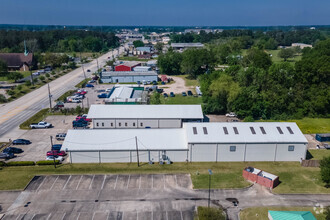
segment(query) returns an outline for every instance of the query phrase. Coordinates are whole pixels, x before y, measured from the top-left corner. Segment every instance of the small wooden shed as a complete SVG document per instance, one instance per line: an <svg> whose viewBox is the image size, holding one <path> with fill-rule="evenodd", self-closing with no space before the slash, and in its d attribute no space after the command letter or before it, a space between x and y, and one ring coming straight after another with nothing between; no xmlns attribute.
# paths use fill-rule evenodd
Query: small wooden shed
<svg viewBox="0 0 330 220"><path fill-rule="evenodd" d="M243 177L247 180L254 182L269 188L275 188L279 183L279 177L270 173L266 172L256 168L250 167L246 167L243 171Z"/></svg>

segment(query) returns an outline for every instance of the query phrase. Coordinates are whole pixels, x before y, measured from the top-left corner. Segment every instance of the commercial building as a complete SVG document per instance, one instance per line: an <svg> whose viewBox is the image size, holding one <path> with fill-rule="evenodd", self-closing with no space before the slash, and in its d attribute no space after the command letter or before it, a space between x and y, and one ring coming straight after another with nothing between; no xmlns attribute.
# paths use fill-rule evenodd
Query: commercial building
<svg viewBox="0 0 330 220"><path fill-rule="evenodd" d="M140 87L136 85L123 85L117 86L116 84L111 90L108 95L108 98L104 99L104 103L107 104L147 104L148 98L148 92L144 91L144 87Z"/></svg>
<svg viewBox="0 0 330 220"><path fill-rule="evenodd" d="M119 105L91 105L87 116L93 120L93 128L105 129L110 128L119 128L124 129L131 128L181 128L184 122L202 122L204 117L201 106L199 105L130 105L123 107Z"/></svg>
<svg viewBox="0 0 330 220"><path fill-rule="evenodd" d="M171 43L171 47L175 50L179 50L180 51L190 48L203 48L204 46L204 44L200 43Z"/></svg>
<svg viewBox="0 0 330 220"><path fill-rule="evenodd" d="M133 71L133 68L137 66L141 66L141 63L139 62L132 61L130 62L125 62L116 66L115 67L115 71Z"/></svg>
<svg viewBox="0 0 330 220"><path fill-rule="evenodd" d="M13 71L17 70L22 71L28 71L31 69L28 69L34 65L33 53L27 53L29 54L21 53L0 53L0 60L4 61L7 65L9 71Z"/></svg>
<svg viewBox="0 0 330 220"><path fill-rule="evenodd" d="M127 120L128 126L132 126L136 122L137 129L103 129L69 130L62 147L69 152L71 162L76 163L123 162L135 162L137 157L136 151L138 147L140 161L145 162L161 162L165 161L180 162L188 161L192 162L241 161L299 161L306 157L306 149L307 141L295 123L277 122L249 123L184 123L182 128L178 127L172 125L172 128L155 129L139 129L139 119L116 119L107 118L111 111L103 109L99 111L92 106L92 112L87 116L93 118L95 113L104 118L93 119L93 123L104 123L104 127L110 127L110 122L119 127L124 126ZM125 115L114 110L115 115L110 117L117 118L122 118L132 114L135 118L139 117L144 118L144 115L150 115L152 111L131 111L130 114L126 114L131 110L121 108ZM159 116L162 116L164 112L159 112ZM154 122L150 118L150 122Z"/></svg>
<svg viewBox="0 0 330 220"><path fill-rule="evenodd" d="M100 78L103 83L129 83L136 82L134 83L141 82L141 84L144 80L146 82L148 81L152 82L153 81L158 81L158 76L157 72L153 71L110 71L108 72L101 72L100 74Z"/></svg>
<svg viewBox="0 0 330 220"><path fill-rule="evenodd" d="M303 49L307 47L311 48L314 47L310 44L298 43L293 43L292 42L291 47L300 47L298 48Z"/></svg>
<svg viewBox="0 0 330 220"><path fill-rule="evenodd" d="M133 70L133 71L140 72L145 72L152 71L152 68L148 66L136 66L138 67L134 67Z"/></svg>

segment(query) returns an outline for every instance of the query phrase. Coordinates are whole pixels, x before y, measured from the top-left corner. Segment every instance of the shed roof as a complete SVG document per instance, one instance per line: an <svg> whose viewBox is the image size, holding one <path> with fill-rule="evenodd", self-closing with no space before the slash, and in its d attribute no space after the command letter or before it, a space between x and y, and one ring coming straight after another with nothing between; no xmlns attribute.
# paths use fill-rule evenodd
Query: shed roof
<svg viewBox="0 0 330 220"><path fill-rule="evenodd" d="M88 118L117 118L130 119L130 118L153 119L203 119L203 114L202 110L201 105L124 105L126 106L120 105L91 105L88 114Z"/></svg>
<svg viewBox="0 0 330 220"><path fill-rule="evenodd" d="M85 130L69 130L64 141L62 149L68 149L68 151L81 151L110 150L114 151L127 150L136 150L136 144L135 137L137 137L139 150L188 150L186 142L184 129L87 129ZM163 138L165 137L171 137L169 138Z"/></svg>
<svg viewBox="0 0 330 220"><path fill-rule="evenodd" d="M7 63L7 66L10 67L20 67L25 63L30 66L31 65L32 65L33 58L33 54L31 53L29 53L26 57L24 53L0 53L0 60L2 60Z"/></svg>
<svg viewBox="0 0 330 220"><path fill-rule="evenodd" d="M156 76L158 75L157 72L153 71L141 71L137 70L139 71L114 71L102 72L102 76L114 76L118 77L133 76Z"/></svg>
<svg viewBox="0 0 330 220"><path fill-rule="evenodd" d="M184 125L186 129L188 143L306 143L308 142L305 137L300 130L296 123L288 122L228 122L230 123L224 122L226 123L185 123Z"/></svg>
<svg viewBox="0 0 330 220"><path fill-rule="evenodd" d="M141 64L141 62L133 61L126 61L116 66L123 66L134 67Z"/></svg>
<svg viewBox="0 0 330 220"><path fill-rule="evenodd" d="M269 215L271 216L273 220L310 220L316 220L316 219L310 211L268 211Z"/></svg>

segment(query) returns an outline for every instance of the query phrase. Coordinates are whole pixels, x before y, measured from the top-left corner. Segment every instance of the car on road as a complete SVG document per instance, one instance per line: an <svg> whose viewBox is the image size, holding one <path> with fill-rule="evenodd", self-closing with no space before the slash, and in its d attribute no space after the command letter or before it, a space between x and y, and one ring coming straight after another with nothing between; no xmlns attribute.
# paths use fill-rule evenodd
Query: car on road
<svg viewBox="0 0 330 220"><path fill-rule="evenodd" d="M95 86L91 84L86 84L86 88L87 87L91 88Z"/></svg>
<svg viewBox="0 0 330 220"><path fill-rule="evenodd" d="M191 90L190 90L187 92L188 96L193 96L193 94Z"/></svg>
<svg viewBox="0 0 330 220"><path fill-rule="evenodd" d="M162 95L166 98L169 96L167 95L169 94L165 93Z"/></svg>
<svg viewBox="0 0 330 220"><path fill-rule="evenodd" d="M175 97L175 94L172 92L170 92L170 97Z"/></svg>
<svg viewBox="0 0 330 220"><path fill-rule="evenodd" d="M55 140L62 141L65 139L66 135L66 133L59 133L55 135L57 136L55 138L57 139Z"/></svg>
<svg viewBox="0 0 330 220"><path fill-rule="evenodd" d="M229 112L231 113L228 113L224 116L229 117L237 117L237 115L233 112Z"/></svg>
<svg viewBox="0 0 330 220"><path fill-rule="evenodd" d="M107 98L108 93L107 95L107 93L102 93L98 95L98 98Z"/></svg>
<svg viewBox="0 0 330 220"><path fill-rule="evenodd" d="M67 155L65 151L61 150L63 151L48 151L46 155L49 156L62 156L62 157Z"/></svg>
<svg viewBox="0 0 330 220"><path fill-rule="evenodd" d="M13 140L12 144L15 145L26 145L31 144L31 141L26 139L15 139L17 140Z"/></svg>
<svg viewBox="0 0 330 220"><path fill-rule="evenodd" d="M12 153L0 153L0 159L10 159L14 157L14 154Z"/></svg>
<svg viewBox="0 0 330 220"><path fill-rule="evenodd" d="M64 157L60 156L48 156L47 155L46 160L54 160L55 157L55 160L59 160L60 162L64 160Z"/></svg>
<svg viewBox="0 0 330 220"><path fill-rule="evenodd" d="M4 149L3 152L4 153L8 153L6 154L10 153L17 154L24 152L21 148L12 147L8 147Z"/></svg>
<svg viewBox="0 0 330 220"><path fill-rule="evenodd" d="M32 129L45 128L51 128L52 126L52 124L50 123L44 122L42 121L38 123L34 123L30 124L30 128Z"/></svg>
<svg viewBox="0 0 330 220"><path fill-rule="evenodd" d="M186 92L182 92L182 96L185 96L183 97L187 96L187 93Z"/></svg>

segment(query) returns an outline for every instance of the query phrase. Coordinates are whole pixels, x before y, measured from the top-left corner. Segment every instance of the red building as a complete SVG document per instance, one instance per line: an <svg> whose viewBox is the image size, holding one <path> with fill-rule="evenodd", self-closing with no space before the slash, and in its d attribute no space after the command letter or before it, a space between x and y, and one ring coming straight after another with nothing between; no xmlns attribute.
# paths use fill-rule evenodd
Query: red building
<svg viewBox="0 0 330 220"><path fill-rule="evenodd" d="M256 168L250 167L248 167L243 170L243 177L247 180L254 182L269 188L275 188L279 183L279 177L270 173L266 172Z"/></svg>
<svg viewBox="0 0 330 220"><path fill-rule="evenodd" d="M125 63L115 66L115 71L133 71L133 68L137 66L141 66L141 63L137 62L125 62Z"/></svg>

